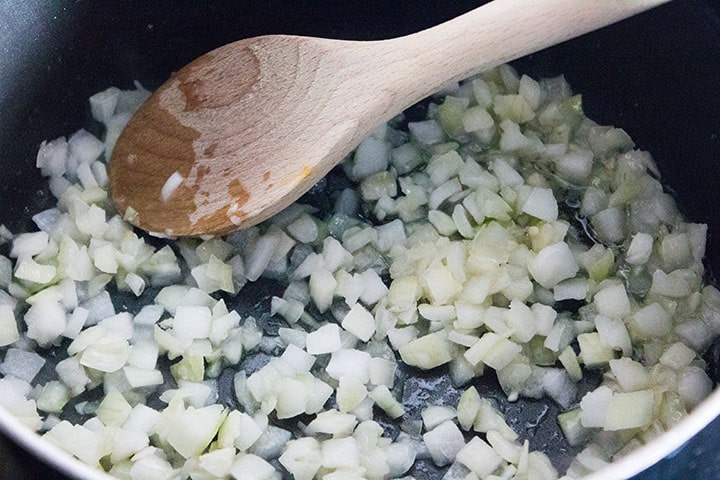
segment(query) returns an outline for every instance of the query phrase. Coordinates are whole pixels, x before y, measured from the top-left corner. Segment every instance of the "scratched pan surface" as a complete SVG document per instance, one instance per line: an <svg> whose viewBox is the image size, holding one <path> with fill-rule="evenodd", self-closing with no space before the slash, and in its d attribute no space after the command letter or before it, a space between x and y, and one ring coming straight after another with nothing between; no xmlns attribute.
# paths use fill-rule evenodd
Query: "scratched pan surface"
<svg viewBox="0 0 720 480"><path fill-rule="evenodd" d="M290 0L181 2L129 0L119 2L0 0L0 172L0 221L16 232L31 229L30 216L46 207L49 200L43 181L33 166L38 144L44 139L65 135L91 124L86 97L111 85L129 87L135 79L152 89L160 84L171 72L210 49L240 38L269 33L286 33L352 39L379 39L410 33L453 17L486 2L481 0L349 1ZM586 113L599 122L624 127L642 148L653 152L669 187L690 219L709 224L708 267L720 272L720 98L720 3L715 0L676 0L672 4L515 62L516 69L535 77L565 74L575 90L582 93ZM558 409L552 402L531 400L508 403L491 375L476 382L480 392L496 399L511 424L534 448L546 451L562 469L576 452L566 445L554 420ZM441 371L419 374L403 370L404 396L410 415L418 415L421 403L455 404L459 395ZM720 478L717 455L699 455L693 446L636 478ZM0 478L26 479L57 476L56 465L46 466L8 440L6 434L27 444L5 425L0 441ZM278 329L267 315L269 297L281 287L268 280L244 288L242 299L231 300L238 310L255 313L270 335ZM716 421L689 444L718 444L720 430ZM420 478L439 478L442 474L431 464L420 462L411 473ZM221 376L221 401L230 406L236 404L230 389L231 371ZM139 306L131 297L117 295L116 307L132 311ZM250 372L266 360L259 356L247 359L243 365ZM315 193L305 199L322 206L324 195ZM598 379L589 374L583 388L591 388Z"/></svg>

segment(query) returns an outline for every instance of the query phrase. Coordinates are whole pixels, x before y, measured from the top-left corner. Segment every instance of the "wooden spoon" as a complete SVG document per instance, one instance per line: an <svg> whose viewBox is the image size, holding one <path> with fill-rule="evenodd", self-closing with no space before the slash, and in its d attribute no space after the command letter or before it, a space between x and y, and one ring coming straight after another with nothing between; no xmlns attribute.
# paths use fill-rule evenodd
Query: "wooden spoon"
<svg viewBox="0 0 720 480"><path fill-rule="evenodd" d="M231 43L205 54L177 72L151 96L128 123L115 146L109 166L110 192L117 209L139 228L169 236L223 234L261 222L295 201L344 157L374 128L447 84L641 12L668 0L495 0L453 20L415 34L389 40L360 42L280 35L262 36Z"/></svg>

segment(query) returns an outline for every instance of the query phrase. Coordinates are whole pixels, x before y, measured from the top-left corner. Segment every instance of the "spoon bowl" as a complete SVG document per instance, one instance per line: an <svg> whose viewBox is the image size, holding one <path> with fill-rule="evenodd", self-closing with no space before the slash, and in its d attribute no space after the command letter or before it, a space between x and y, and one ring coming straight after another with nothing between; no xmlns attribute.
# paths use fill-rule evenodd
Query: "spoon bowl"
<svg viewBox="0 0 720 480"><path fill-rule="evenodd" d="M108 167L111 195L118 211L139 228L165 236L218 235L257 224L291 204L351 152L375 127L446 85L479 72L644 11L669 0L605 0L601 3L576 0L494 0L460 17L421 32L389 40L360 42L280 35L255 37L228 44L201 56L177 72L148 99L128 123L117 142Z"/></svg>

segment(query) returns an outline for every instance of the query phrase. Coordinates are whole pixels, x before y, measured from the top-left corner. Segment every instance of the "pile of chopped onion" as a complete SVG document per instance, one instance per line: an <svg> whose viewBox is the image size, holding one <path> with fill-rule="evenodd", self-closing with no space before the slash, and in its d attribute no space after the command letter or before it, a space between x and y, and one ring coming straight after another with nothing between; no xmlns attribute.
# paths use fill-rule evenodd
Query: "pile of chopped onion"
<svg viewBox="0 0 720 480"><path fill-rule="evenodd" d="M706 226L685 221L662 186L651 155L637 149L625 131L591 122L562 76L537 82L505 65L460 83L428 101L426 118L412 122L402 115L375 130L339 168L348 186L330 191L331 212L299 202L259 226L220 238L149 241L114 212L108 200L106 161L123 126L149 92L111 88L89 98L94 118L105 126L104 141L83 130L42 144L36 160L58 204L32 217L39 230L15 235L1 229L8 256L0 255L0 405L68 453L120 479L349 479L407 478L418 459L446 468L443 479L571 479L595 470L673 426L713 389L701 355L720 330L720 291L703 283ZM531 450L525 432L512 430L492 400L479 395L475 381L492 370L509 400L546 397L560 406L558 421L568 443L580 451L566 472L558 472L545 453ZM456 405L424 405L420 421L408 421L397 368L400 361L420 371L446 367L453 384L463 392ZM229 308L227 300L261 277L283 283L283 293L271 297L269 312L281 326L270 336L253 316ZM235 405L221 403L219 376L230 371ZM593 370L603 373L600 383L581 395L578 383ZM131 311L117 297L135 296L143 306ZM247 371L239 365L254 355L260 362ZM384 428L392 420L399 430Z"/></svg>

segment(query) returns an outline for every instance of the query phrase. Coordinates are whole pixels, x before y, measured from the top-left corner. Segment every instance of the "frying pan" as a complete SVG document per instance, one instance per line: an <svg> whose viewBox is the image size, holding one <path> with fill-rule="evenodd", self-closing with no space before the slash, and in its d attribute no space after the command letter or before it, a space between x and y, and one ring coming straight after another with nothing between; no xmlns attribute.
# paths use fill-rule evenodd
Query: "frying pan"
<svg viewBox="0 0 720 480"><path fill-rule="evenodd" d="M206 1L202 2L124 0L120 2L77 0L0 0L0 178L0 221L16 233L32 229L31 215L47 207L49 194L33 163L40 141L71 133L92 123L86 98L112 85L128 89L136 79L150 89L157 87L170 73L210 49L241 38L270 33L281 33L364 40L377 39L407 34L437 24L487 2L480 0L347 0L340 2L325 0ZM663 7L514 62L515 68L536 78L564 74L576 92L582 93L585 112L598 123L616 125L628 131L640 148L651 151L662 172L665 184L689 219L709 225L707 260L709 275L720 270L720 122L720 3L716 0L676 0ZM709 447L720 442L720 421L712 421L720 412L720 391L716 391L676 429L604 471L602 478L662 479L667 478L720 478L720 453ZM95 472L44 444L0 410L0 478L60 477L59 471L76 478L99 478ZM501 405L511 424L524 431L533 448L544 448L562 465L574 452L563 441L553 420L556 413L548 402L524 401ZM458 393L433 374L406 379L407 389L422 389L438 403L455 401ZM431 465L421 465L414 473L417 478L438 478ZM252 293L260 303L272 286L260 282ZM478 387L489 395L497 395L491 379Z"/></svg>

